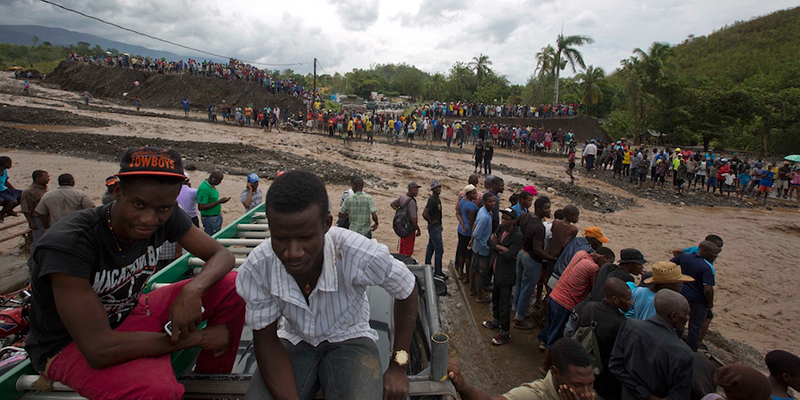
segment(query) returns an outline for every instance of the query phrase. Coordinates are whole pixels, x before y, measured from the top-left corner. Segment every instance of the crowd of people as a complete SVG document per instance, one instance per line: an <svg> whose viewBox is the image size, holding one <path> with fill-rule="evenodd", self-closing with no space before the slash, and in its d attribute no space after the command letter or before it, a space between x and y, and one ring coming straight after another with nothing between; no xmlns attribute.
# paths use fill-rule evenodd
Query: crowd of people
<svg viewBox="0 0 800 400"><path fill-rule="evenodd" d="M486 117L509 118L524 118L528 119L539 118L551 118L577 115L584 105L577 103L547 105L491 104L468 102L444 102L434 101L434 102L415 107L411 114L420 118L424 117L439 118Z"/></svg>
<svg viewBox="0 0 800 400"><path fill-rule="evenodd" d="M491 304L490 317L481 324L486 328L498 332L490 341L498 347L512 340L512 331L542 328L538 334L540 350L546 353L539 371L544 378L512 390L504 396L509 399L594 399L595 394L604 399L788 399L787 386L799 388L800 358L780 350L769 353L765 361L771 373L770 378L751 368L733 364L718 369L704 354L708 349L703 342L714 315L715 262L725 244L719 235L709 235L697 245L674 250L672 259L655 262L646 272L647 258L636 248L624 248L618 256L604 244L610 242L599 227L587 227L580 236L576 225L581 211L572 204L551 213L550 200L530 185L510 197L508 206L501 205L505 186L502 178L487 176L480 191L478 175L472 175L459 195L455 207L458 241L454 273L477 303ZM432 265L435 276L448 279L442 268L442 218L441 183L430 181L430 194L421 212L417 204L421 185L411 181L406 192L389 205L396 212L392 227L400 238L399 254L411 256L421 231L420 213L427 223L428 237L424 263ZM363 192L363 179L354 178L351 189L343 194L339 222L350 217L349 228L369 238L378 227L377 208L371 197ZM463 399L491 398L465 381L456 365L450 365L452 380ZM716 395L717 387L723 388L727 397Z"/></svg>
<svg viewBox="0 0 800 400"><path fill-rule="evenodd" d="M683 194L689 190L720 196L735 197L742 199L746 196L757 201L762 197L765 204L770 194L776 198L800 200L800 164L788 161L780 162L769 162L759 158L751 160L747 157L740 158L736 152L730 158L718 156L712 149L706 152L695 152L685 149L636 147L624 141L604 143L600 140L592 140L584 143L581 159L582 164L585 170L603 172L611 170L614 178L625 179L643 189L649 177L649 188L658 186L663 188L666 180L671 177L671 185L678 194Z"/></svg>
<svg viewBox="0 0 800 400"><path fill-rule="evenodd" d="M28 351L37 370L90 398L180 398L184 390L169 371L169 352L188 347L202 347L196 373L229 373L244 323L253 328L259 371L254 375L246 398L274 398L278 391L313 395L321 385L323 392L344 391L346 398L405 398L409 388L405 370L417 306L413 274L390 255L388 247L370 239L379 226L376 203L364 190L364 180L355 176L341 200L334 228L332 206L322 179L302 169L279 174L264 197L256 174L250 174L239 198L247 211L265 202L272 236L254 250L236 274L232 255L211 238L223 225L219 206L231 199L218 193L224 174L215 170L194 189L175 149L130 148L122 158L119 173L108 178L102 206L96 207L75 185L70 174L59 176L59 189L48 191L48 172L34 170L30 187L20 192L9 181L12 159L0 156L0 197L5 215L13 215L17 202L36 235L29 264L32 273L34 302ZM504 202L505 180L489 174L478 189L479 177L471 174L452 209L441 202L442 183L432 179L424 209L416 206L422 185L410 181L405 193L387 205L396 211L391 226L400 239L399 254L411 256L421 231L420 213L427 224L428 238L425 259L440 279L449 279L443 268L443 212L450 208L458 221L455 274L476 302L491 305L482 327L497 332L490 344L501 346L512 340L512 331L542 328L538 336L545 360L538 369L543 378L513 389L503 396L508 399L623 399L789 399L788 388L800 389L800 358L780 349L766 354L769 377L740 364L716 368L704 355L703 339L714 316L715 262L725 244L720 236L709 235L697 245L673 250L673 259L655 262L647 272L644 253L627 247L617 255L604 244L611 242L596 225L579 231L580 210L572 204L551 213L551 200L529 185ZM381 380L369 367L378 356L368 319L365 285L380 285L398 301L395 307L395 341L390 366ZM198 277L140 296L148 276L185 250L207 261ZM449 364L449 377L464 400L492 398L465 380L456 363ZM322 371L302 360L319 358L330 368ZM349 284L330 286L334 270ZM161 328L171 317L173 331L164 335ZM210 321L204 330L193 330L200 319ZM130 385L118 385L119 373L130 378ZM295 381L293 376L310 376L309 381ZM279 284L293 279L298 285ZM727 397L715 394L719 386ZM315 321L313 315L329 316Z"/></svg>
<svg viewBox="0 0 800 400"><path fill-rule="evenodd" d="M273 94L285 94L307 98L311 98L311 93L292 78L279 79L271 76L268 71L263 71L252 65L240 62L236 59L230 59L228 63L218 63L207 60L199 61L194 59L174 61L168 61L159 59L134 57L126 54L99 56L86 56L73 53L66 58L70 61L109 67L128 68L145 72L163 74L182 74L215 78L234 81L238 80L257 83Z"/></svg>

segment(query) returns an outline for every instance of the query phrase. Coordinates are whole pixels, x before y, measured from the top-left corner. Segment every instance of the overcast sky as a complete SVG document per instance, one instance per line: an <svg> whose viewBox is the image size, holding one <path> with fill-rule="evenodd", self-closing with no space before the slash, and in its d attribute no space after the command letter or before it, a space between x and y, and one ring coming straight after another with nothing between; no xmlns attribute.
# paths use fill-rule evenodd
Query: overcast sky
<svg viewBox="0 0 800 400"><path fill-rule="evenodd" d="M346 72L356 68L367 68L374 63L408 63L428 72L446 72L455 61L469 61L480 53L488 55L496 72L506 75L512 83L524 84L536 66L535 54L549 43L553 43L561 29L566 35L579 34L591 36L596 43L580 48L588 65L600 66L610 72L637 47L645 49L655 41L678 44L690 35L705 35L728 24L796 6L797 0L733 0L711 1L689 0L541 0L537 1L473 0L271 0L267 1L223 0L52 0L57 3L135 30L215 53L246 60L278 64L304 62L303 66L290 67L301 73L310 72L312 59L317 56L322 68L318 73ZM109 39L182 54L188 51L111 27L35 0L0 0L0 24L24 24L57 27L92 34Z"/></svg>

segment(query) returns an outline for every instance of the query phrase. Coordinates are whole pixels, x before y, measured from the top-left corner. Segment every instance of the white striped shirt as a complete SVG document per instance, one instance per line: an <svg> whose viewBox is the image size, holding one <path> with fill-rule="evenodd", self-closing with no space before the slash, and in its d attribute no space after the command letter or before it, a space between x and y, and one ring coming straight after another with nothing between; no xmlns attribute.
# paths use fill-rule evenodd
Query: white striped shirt
<svg viewBox="0 0 800 400"><path fill-rule="evenodd" d="M288 340L295 345L302 341L315 346L324 341L333 343L361 337L368 337L377 342L378 334L369 325L370 310L366 292L367 286L380 286L396 299L407 299L414 289L415 277L405 265L393 257L386 246L347 229L333 227L325 234L322 272L314 289L310 295L307 303L296 281L287 271L273 250L270 238L251 251L245 263L240 267L236 281L237 292L246 302L245 322L254 330L263 329L280 318L278 336Z"/></svg>

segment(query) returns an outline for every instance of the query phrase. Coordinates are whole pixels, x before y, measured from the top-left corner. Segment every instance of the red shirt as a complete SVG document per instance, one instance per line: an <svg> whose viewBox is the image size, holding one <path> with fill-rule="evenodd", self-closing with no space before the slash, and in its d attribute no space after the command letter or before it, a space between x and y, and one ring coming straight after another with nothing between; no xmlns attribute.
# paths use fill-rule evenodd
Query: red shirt
<svg viewBox="0 0 800 400"><path fill-rule="evenodd" d="M585 251L579 251L574 256L562 274L551 294L551 299L566 309L571 311L579 303L588 297L594 285L596 275L600 268L589 253Z"/></svg>
<svg viewBox="0 0 800 400"><path fill-rule="evenodd" d="M723 174L731 172L730 171L730 166L726 164L724 164L719 168L717 176L718 181L723 179Z"/></svg>

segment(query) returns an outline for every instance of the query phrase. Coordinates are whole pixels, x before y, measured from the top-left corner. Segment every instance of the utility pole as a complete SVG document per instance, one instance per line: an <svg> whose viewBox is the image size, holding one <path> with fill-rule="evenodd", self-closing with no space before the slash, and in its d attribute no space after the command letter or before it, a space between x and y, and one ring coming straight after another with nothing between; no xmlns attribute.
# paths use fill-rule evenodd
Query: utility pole
<svg viewBox="0 0 800 400"><path fill-rule="evenodd" d="M314 58L314 64L313 69L314 73L313 84L313 97L314 97L313 101L315 101L316 95L316 89L317 75L316 68L317 64L317 60L318 59Z"/></svg>

